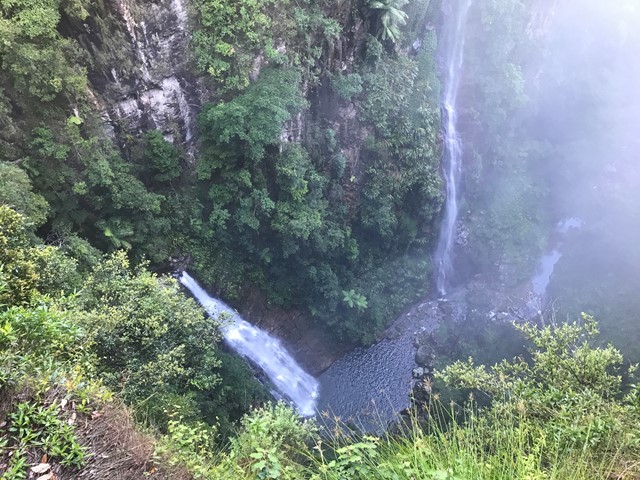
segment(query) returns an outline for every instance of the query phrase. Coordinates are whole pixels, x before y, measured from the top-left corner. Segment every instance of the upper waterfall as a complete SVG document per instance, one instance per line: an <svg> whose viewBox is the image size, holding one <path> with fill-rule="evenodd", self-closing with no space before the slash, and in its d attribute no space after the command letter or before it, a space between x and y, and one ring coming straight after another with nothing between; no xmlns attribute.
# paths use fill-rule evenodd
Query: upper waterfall
<svg viewBox="0 0 640 480"><path fill-rule="evenodd" d="M449 277L452 270L452 248L455 238L455 228L458 214L459 188L463 152L457 126L457 99L462 69L467 17L472 0L460 0L447 5L452 11L447 13L450 24L445 42L445 59L446 63L444 97L443 95L444 133L443 174L446 186L445 214L441 226L439 240L435 255L435 262L437 266L437 276L436 283L438 291L444 295L449 287Z"/></svg>
<svg viewBox="0 0 640 480"><path fill-rule="evenodd" d="M242 319L233 309L221 301L211 297L188 273L183 272L179 280L194 296L213 318L221 314L226 314L227 318L222 318L220 328L225 340L233 350L252 361L262 369L279 392L291 400L302 415L310 416L315 414L316 402L318 395L318 382L301 368L287 351L280 341Z"/></svg>

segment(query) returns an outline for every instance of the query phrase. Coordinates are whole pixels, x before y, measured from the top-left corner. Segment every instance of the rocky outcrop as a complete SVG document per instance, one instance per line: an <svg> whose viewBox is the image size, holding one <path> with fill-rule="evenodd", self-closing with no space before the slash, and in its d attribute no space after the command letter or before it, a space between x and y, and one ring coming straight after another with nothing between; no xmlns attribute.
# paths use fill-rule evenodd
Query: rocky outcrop
<svg viewBox="0 0 640 480"><path fill-rule="evenodd" d="M337 359L353 348L353 345L341 344L337 342L328 333L313 322L309 317L299 310L287 310L269 304L264 295L257 288L248 288L243 298L238 302L239 312L245 319L283 341L292 355L310 374L317 376L325 370Z"/></svg>
<svg viewBox="0 0 640 480"><path fill-rule="evenodd" d="M205 95L189 68L189 20L187 0L156 0L152 1L118 0L103 0L91 3L89 16L83 25L66 25L69 32L91 56L92 64L89 73L91 95L107 126L107 130L112 131L121 147L126 146L128 136L137 136L150 129L160 129L167 140L184 147L191 160L195 150L196 116Z"/></svg>

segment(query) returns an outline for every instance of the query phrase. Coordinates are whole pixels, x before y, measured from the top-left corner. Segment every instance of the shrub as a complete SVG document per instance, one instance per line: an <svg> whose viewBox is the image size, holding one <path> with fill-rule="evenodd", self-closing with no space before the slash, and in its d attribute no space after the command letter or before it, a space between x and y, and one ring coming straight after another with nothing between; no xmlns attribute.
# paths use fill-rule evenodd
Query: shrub
<svg viewBox="0 0 640 480"><path fill-rule="evenodd" d="M345 75L339 74L331 78L331 84L333 88L343 99L347 100L351 99L355 95L361 93L363 89L362 84L362 77L357 73L353 73Z"/></svg>
<svg viewBox="0 0 640 480"><path fill-rule="evenodd" d="M216 355L219 333L215 324L194 301L185 297L174 278L158 277L146 270L144 265L132 270L124 252L117 252L99 264L85 282L85 286L75 300L75 306L80 310L82 321L92 333L99 368L108 386L121 393L127 401L138 404L141 410L159 412L149 420L165 424L161 398L168 394L190 397L196 392L212 390L219 382L217 371L220 363ZM148 404L155 407L151 410L144 405L150 397L155 399Z"/></svg>
<svg viewBox="0 0 640 480"><path fill-rule="evenodd" d="M556 445L560 449L575 452L588 451L602 455L614 456L627 445L640 445L640 436L630 431L628 426L639 421L630 396L623 401L621 369L623 357L613 346L595 347L591 343L598 332L594 319L583 314L582 323L551 325L540 328L528 324L516 326L533 345L530 363L521 358L509 362L505 361L490 368L474 366L471 359L467 362L456 362L436 375L451 386L482 392L492 399L491 410L499 420L502 414L543 430L547 445ZM629 434L634 438L630 443Z"/></svg>

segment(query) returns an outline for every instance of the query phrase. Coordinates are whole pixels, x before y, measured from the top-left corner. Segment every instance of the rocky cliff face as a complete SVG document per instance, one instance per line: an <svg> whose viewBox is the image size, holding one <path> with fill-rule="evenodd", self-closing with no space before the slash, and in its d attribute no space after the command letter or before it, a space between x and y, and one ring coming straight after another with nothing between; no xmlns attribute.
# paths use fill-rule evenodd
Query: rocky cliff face
<svg viewBox="0 0 640 480"><path fill-rule="evenodd" d="M84 25L66 25L91 57L92 65L89 75L92 97L106 123L108 130L114 135L121 147L126 147L128 137L150 129L158 129L162 131L166 139L184 147L189 158L193 159L195 147L195 128L196 116L204 96L189 68L189 22L188 5L185 0L158 0L141 2L133 0L102 0L94 3L90 9L90 15Z"/></svg>
<svg viewBox="0 0 640 480"><path fill-rule="evenodd" d="M257 326L282 340L296 360L312 375L318 375L332 365L334 361L353 348L353 345L342 344L338 343L329 335L327 331L321 328L300 310L287 310L269 304L264 295L258 290L254 288L246 288L243 297L238 303L238 309L242 316Z"/></svg>

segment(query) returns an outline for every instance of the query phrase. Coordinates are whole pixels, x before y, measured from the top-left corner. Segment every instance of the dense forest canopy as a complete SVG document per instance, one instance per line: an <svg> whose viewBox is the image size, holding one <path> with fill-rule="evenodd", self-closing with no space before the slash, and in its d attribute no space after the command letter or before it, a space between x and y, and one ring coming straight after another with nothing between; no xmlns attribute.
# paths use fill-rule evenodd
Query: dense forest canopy
<svg viewBox="0 0 640 480"><path fill-rule="evenodd" d="M99 250L129 249L136 260L145 257L161 269L172 256L190 256L197 274L233 300L250 284L262 288L274 304L304 309L344 341L367 340L406 305L427 291L428 253L436 230L440 201L438 126L438 85L435 68L435 34L426 28L436 9L425 0L410 7L417 13L407 25L401 5L345 5L335 10L304 4L194 2L192 14L195 31L189 43L193 72L200 72L216 99L206 103L198 117L199 145L195 160L177 143L166 142L167 132L143 128L126 131L127 123L116 122L116 139L104 127L105 108L98 99L108 59L103 50L97 59L95 49L117 49L105 37L122 5L49 2L45 5L28 2L8 3L3 10L6 31L3 56L3 161L26 170L35 189L47 202L46 223L42 217L39 234L65 245L83 237ZM74 36L79 21L95 29L95 39ZM416 36L422 38L421 50L403 54ZM132 55L126 44L111 54L114 58ZM360 308L353 307L348 292L354 292ZM335 58L347 54L354 58L347 62ZM343 116L353 109L354 122ZM296 131L293 142L285 132Z"/></svg>

